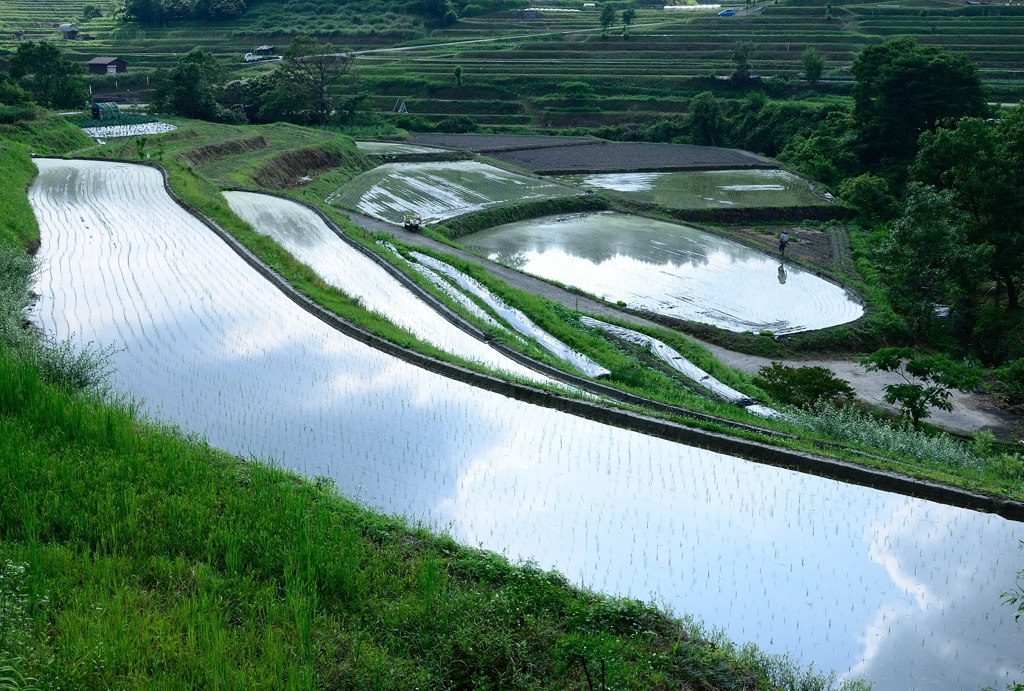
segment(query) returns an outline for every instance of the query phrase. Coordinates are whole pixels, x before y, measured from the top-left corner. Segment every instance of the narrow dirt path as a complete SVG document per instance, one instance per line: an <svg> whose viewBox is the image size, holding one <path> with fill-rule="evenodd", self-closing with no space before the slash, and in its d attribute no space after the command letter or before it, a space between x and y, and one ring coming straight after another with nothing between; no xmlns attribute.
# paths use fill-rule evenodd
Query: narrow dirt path
<svg viewBox="0 0 1024 691"><path fill-rule="evenodd" d="M497 277L514 287L561 303L570 309L581 310L594 315L615 317L640 326L665 328L659 324L619 310L606 304L565 290L540 279L529 276L420 234L355 212L343 211L355 225L373 231L384 231L405 243L442 251L482 266ZM955 432L970 433L988 429L1000 439L1010 439L1015 417L998 409L989 395L954 391L951 400L955 408L952 412L934 411L928 422ZM882 399L885 385L902 381L897 374L882 372L867 372L854 357L809 357L805 359L774 360L793 366L821 366L830 369L839 377L849 382L860 398L867 402L886 407ZM772 359L735 352L703 341L698 341L724 364L749 374L755 374L760 367L772 363Z"/></svg>

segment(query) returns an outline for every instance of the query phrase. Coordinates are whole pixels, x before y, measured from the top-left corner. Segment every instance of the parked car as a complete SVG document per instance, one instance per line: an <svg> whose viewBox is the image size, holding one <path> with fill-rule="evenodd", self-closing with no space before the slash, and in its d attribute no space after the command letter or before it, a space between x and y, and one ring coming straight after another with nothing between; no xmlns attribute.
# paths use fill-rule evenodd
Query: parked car
<svg viewBox="0 0 1024 691"><path fill-rule="evenodd" d="M736 9L727 9L719 12L717 16L722 17L731 17L736 15Z"/></svg>

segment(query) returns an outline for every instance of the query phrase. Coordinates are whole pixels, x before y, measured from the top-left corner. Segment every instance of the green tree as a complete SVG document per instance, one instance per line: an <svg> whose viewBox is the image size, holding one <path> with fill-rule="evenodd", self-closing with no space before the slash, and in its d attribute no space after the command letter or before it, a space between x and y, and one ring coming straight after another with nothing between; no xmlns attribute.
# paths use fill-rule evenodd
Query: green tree
<svg viewBox="0 0 1024 691"><path fill-rule="evenodd" d="M802 54L801 59L804 70L805 79L812 84L816 83L820 78L825 66L825 61L813 46L809 46Z"/></svg>
<svg viewBox="0 0 1024 691"><path fill-rule="evenodd" d="M908 185L903 215L891 225L887 237L876 250L875 257L880 272L884 278L893 307L908 318L914 334L918 336L933 318L936 305L944 304L956 298L956 289L967 292L983 270L992 248L969 245L964 229L965 220L954 206L951 193L916 183Z"/></svg>
<svg viewBox="0 0 1024 691"><path fill-rule="evenodd" d="M703 92L692 99L689 104L690 116L689 122L691 141L696 145L725 146L726 142L725 132L726 124L720 105L711 92Z"/></svg>
<svg viewBox="0 0 1024 691"><path fill-rule="evenodd" d="M199 18L207 19L222 20L234 19L243 15L246 9L246 4L245 0L195 0L192 10L194 15Z"/></svg>
<svg viewBox="0 0 1024 691"><path fill-rule="evenodd" d="M613 5L610 3L605 3L602 7L599 19L602 29L602 37L606 37L607 35L608 28L614 24L616 20L616 12Z"/></svg>
<svg viewBox="0 0 1024 691"><path fill-rule="evenodd" d="M82 76L84 69L64 58L59 49L50 42L29 42L21 43L10 62L9 74L24 89L32 93L34 99L39 105L50 108L73 108L80 107L89 99L88 90Z"/></svg>
<svg viewBox="0 0 1024 691"><path fill-rule="evenodd" d="M623 11L622 15L623 31L622 35L627 38L629 34L629 28L636 17L636 10L631 7Z"/></svg>
<svg viewBox="0 0 1024 691"><path fill-rule="evenodd" d="M955 205L969 218L968 235L971 242L978 245L990 245L994 249L989 258L989 274L1007 289L1007 310L1014 311L1020 309L1020 297L1024 280L1024 201L1020 192L1024 187L1024 108L1017 106L995 126L978 118L964 118L953 128L940 128L933 134L927 133L921 137L921 150L910 172L915 179L951 191Z"/></svg>
<svg viewBox="0 0 1024 691"><path fill-rule="evenodd" d="M853 115L859 131L858 140L862 160L870 164L886 158L899 159L916 154L918 139L923 132L934 132L941 122L969 116L982 116L987 113L986 94L976 68L965 55L949 53L937 47L920 45L912 38L901 38L865 48L854 61L852 71L856 80L853 91L854 101Z"/></svg>
<svg viewBox="0 0 1024 691"><path fill-rule="evenodd" d="M284 55L282 69L286 77L296 89L296 95L301 98L308 104L315 123L325 126L329 121L338 101L337 88L351 68L352 56L350 51L339 51L329 43L319 43L314 37L299 35L293 39Z"/></svg>
<svg viewBox="0 0 1024 691"><path fill-rule="evenodd" d="M453 71L453 74L456 80L457 86L461 88L462 84L462 75L463 71L461 66L456 66Z"/></svg>
<svg viewBox="0 0 1024 691"><path fill-rule="evenodd" d="M883 178L867 173L859 176L845 179L839 186L839 193L841 197L859 210L864 217L871 221L885 220L891 217L896 207L896 199L891 195L887 181Z"/></svg>
<svg viewBox="0 0 1024 691"><path fill-rule="evenodd" d="M957 363L943 355L921 356L912 348L885 348L862 359L861 364L869 371L883 371L896 373L903 379L904 383L886 385L884 399L888 404L900 406L901 414L905 420L909 419L915 429L919 428L920 421L930 416L932 408L948 411L954 410L950 399L952 389L971 391L981 383L981 371L973 365Z"/></svg>
<svg viewBox="0 0 1024 691"><path fill-rule="evenodd" d="M852 400L855 396L855 392L846 380L836 377L831 370L821 366L795 368L773 361L770 366L761 367L752 382L779 402L807 409L812 409L822 402L834 403L841 398Z"/></svg>
<svg viewBox="0 0 1024 691"><path fill-rule="evenodd" d="M218 103L217 98L224 72L213 55L196 48L180 58L172 69L160 78L153 91L151 109L155 112L167 113L190 118L212 121L220 121L231 120L231 114Z"/></svg>
<svg viewBox="0 0 1024 691"><path fill-rule="evenodd" d="M734 65L734 72L731 78L735 81L746 83L750 76L750 59L757 48L756 44L750 41L738 41L733 43L732 48L732 61Z"/></svg>
<svg viewBox="0 0 1024 691"><path fill-rule="evenodd" d="M96 4L86 4L83 8L81 17L83 22L87 22L93 19L104 16L102 11Z"/></svg>
<svg viewBox="0 0 1024 691"><path fill-rule="evenodd" d="M158 22L172 21L190 17L193 12L193 5L192 0L123 0L116 15L123 20L134 21L151 24Z"/></svg>
<svg viewBox="0 0 1024 691"><path fill-rule="evenodd" d="M32 94L23 88L13 79L9 77L6 73L0 72L0 104L9 106L22 107L29 107L33 105Z"/></svg>

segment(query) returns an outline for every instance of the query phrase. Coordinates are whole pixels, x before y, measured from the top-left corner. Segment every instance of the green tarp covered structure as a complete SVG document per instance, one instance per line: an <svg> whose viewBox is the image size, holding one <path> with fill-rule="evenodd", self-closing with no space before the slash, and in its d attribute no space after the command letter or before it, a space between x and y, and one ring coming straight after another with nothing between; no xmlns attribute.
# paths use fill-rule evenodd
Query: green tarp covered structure
<svg viewBox="0 0 1024 691"><path fill-rule="evenodd" d="M91 111L93 120L102 120L119 119L121 115L119 107L116 103L93 103Z"/></svg>

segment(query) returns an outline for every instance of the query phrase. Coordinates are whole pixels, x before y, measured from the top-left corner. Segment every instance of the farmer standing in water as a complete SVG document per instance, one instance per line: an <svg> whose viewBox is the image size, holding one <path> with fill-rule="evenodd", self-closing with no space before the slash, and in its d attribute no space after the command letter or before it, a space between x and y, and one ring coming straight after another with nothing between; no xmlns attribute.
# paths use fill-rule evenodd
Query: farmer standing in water
<svg viewBox="0 0 1024 691"><path fill-rule="evenodd" d="M780 254L784 257L787 244L789 240L788 232L783 232L780 237L779 248Z"/></svg>

